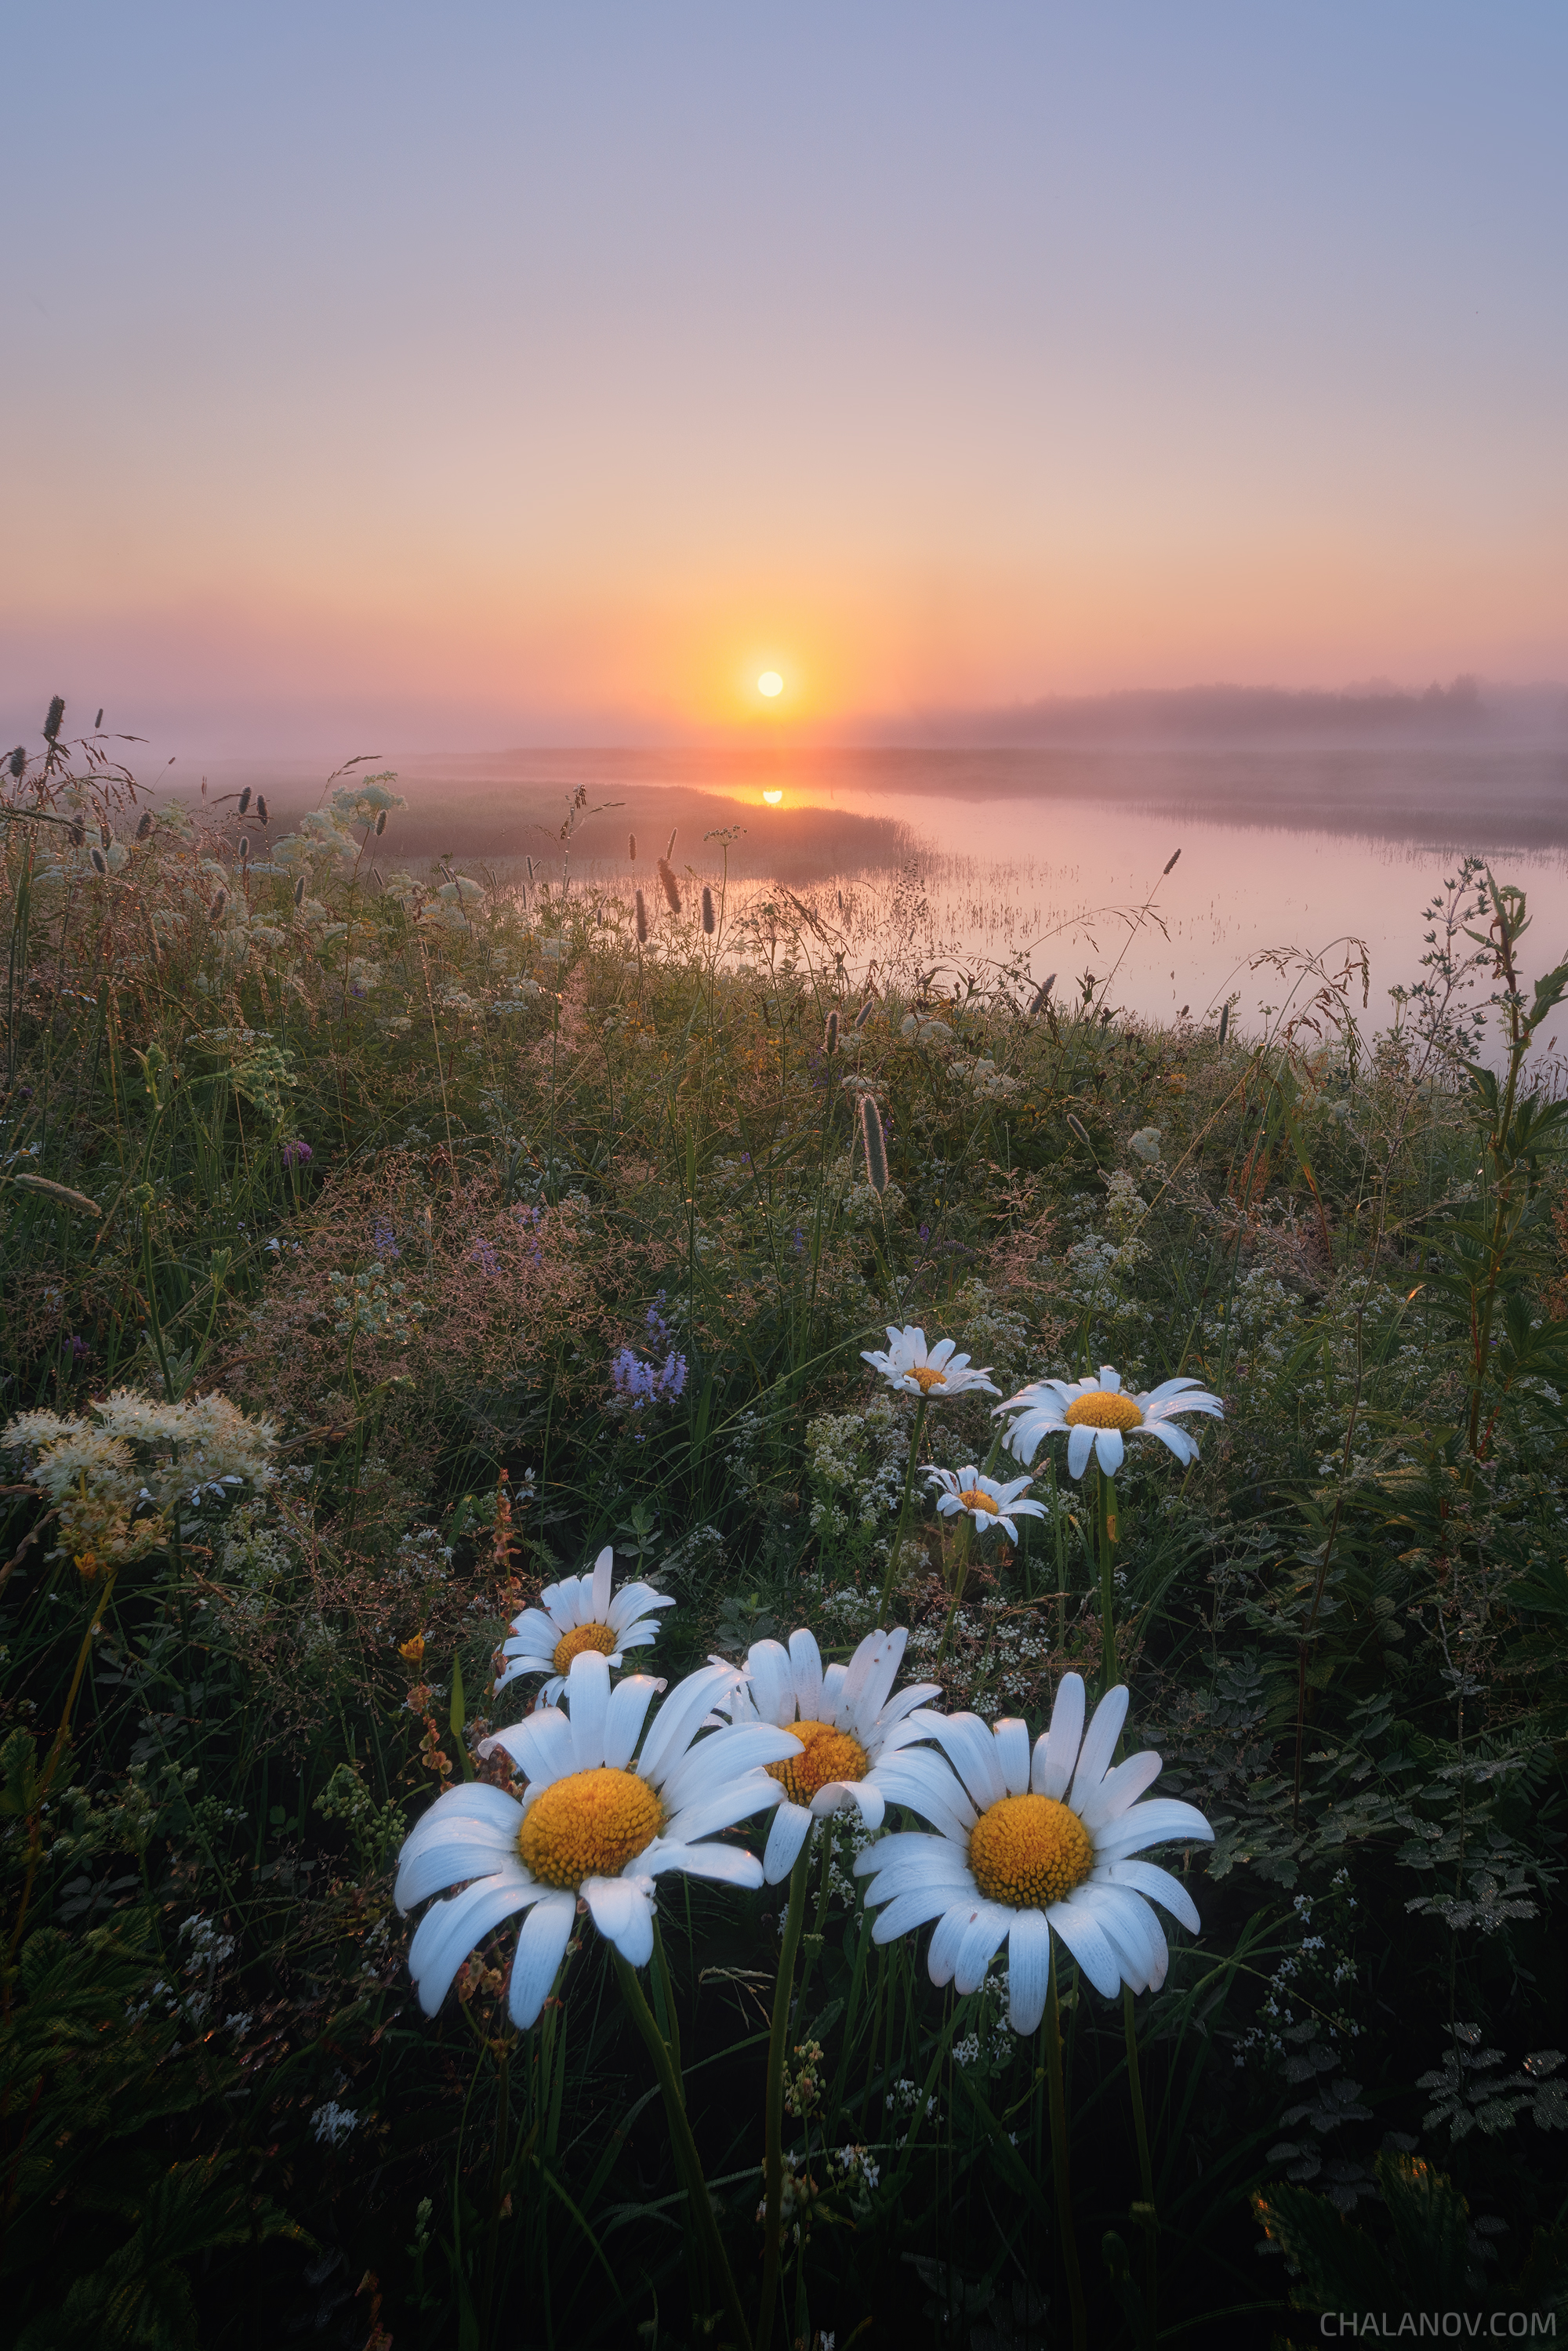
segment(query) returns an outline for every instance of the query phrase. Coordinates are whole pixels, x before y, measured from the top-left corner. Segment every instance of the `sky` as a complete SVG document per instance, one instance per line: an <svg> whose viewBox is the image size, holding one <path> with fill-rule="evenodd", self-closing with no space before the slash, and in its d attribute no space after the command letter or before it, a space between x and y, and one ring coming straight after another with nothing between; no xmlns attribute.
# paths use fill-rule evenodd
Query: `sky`
<svg viewBox="0 0 1568 2351"><path fill-rule="evenodd" d="M1130 686L1568 676L1568 302L1563 301L1568 15L1559 2L1121 0L1112 8L1032 0L800 0L787 12L704 1L268 1L266 6L54 0L0 15L0 80L8 90L0 267L0 729L36 733L47 695L181 748L236 752L528 743L832 737L926 712Z"/></svg>

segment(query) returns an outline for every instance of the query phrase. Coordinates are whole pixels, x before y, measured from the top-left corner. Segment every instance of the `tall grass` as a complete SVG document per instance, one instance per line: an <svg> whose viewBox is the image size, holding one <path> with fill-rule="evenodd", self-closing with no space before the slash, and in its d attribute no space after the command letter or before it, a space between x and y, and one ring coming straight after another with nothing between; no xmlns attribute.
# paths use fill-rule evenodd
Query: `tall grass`
<svg viewBox="0 0 1568 2351"><path fill-rule="evenodd" d="M1467 867L1434 914L1427 978L1375 1032L1354 956L1288 979L1268 1033L1114 1018L1102 987L1025 987L1019 969L923 974L841 930L837 893L726 898L722 842L631 906L562 866L514 887L455 871L398 872L395 778L339 775L301 830L279 843L252 808L149 806L99 740L68 749L58 726L5 784L5 1407L71 1419L119 1387L169 1406L215 1393L275 1427L272 1476L174 1504L158 1540L106 1573L39 1486L37 1437L12 1448L2 1531L5 2278L20 2341L272 2344L314 2329L370 2344L692 2344L732 2339L643 2054L588 1932L537 2032L508 2027L503 1932L432 2023L412 2003L390 1865L407 1827L529 1693L487 1694L507 1618L602 1544L671 1593L660 1674L806 1623L840 1656L874 1623L883 1585L954 1707L1042 1722L1064 1670L1097 1674L1105 1631L1092 1497L1040 1456L1041 1521L967 1550L908 1498L914 1403L874 1393L860 1352L907 1320L956 1338L1002 1387L1113 1363L1137 1386L1190 1373L1227 1402L1194 1469L1132 1456L1120 1480L1113 1646L1134 1696L1131 1729L1218 1831L1182 1861L1204 1922L1137 2010L1154 2195L1142 2192L1122 2012L1063 1964L1061 2011L1073 2222L1094 2342L1307 2340L1368 2261L1407 2300L1411 2158L1469 2201L1420 2207L1459 2307L1562 2305L1564 2109L1543 2044L1560 2030L1564 1632L1560 1111L1531 1092L1529 1053L1555 1001L1519 898ZM776 2339L1035 2346L1069 2339L1043 2037L1010 2033L1000 1970L962 2001L929 1983L922 1937L874 1945L844 1820L813 1849L787 2031L786 2217ZM744 2299L761 2278L764 2079L786 1889L748 1896L666 1879L653 2001ZM923 1458L956 1468L994 1443L985 1398L925 1420ZM1488 998L1491 1060L1470 1061Z"/></svg>

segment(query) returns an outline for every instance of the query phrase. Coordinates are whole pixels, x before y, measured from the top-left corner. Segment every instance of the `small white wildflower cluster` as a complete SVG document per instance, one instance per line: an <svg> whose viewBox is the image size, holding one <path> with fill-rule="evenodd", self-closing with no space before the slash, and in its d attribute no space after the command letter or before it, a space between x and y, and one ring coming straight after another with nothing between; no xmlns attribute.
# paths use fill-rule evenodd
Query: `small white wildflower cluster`
<svg viewBox="0 0 1568 2351"><path fill-rule="evenodd" d="M344 2107L334 2101L328 2101L314 2110L310 2117L313 2133L319 2142L333 2148L341 2145L358 2126L361 2117L354 2111Z"/></svg>
<svg viewBox="0 0 1568 2351"><path fill-rule="evenodd" d="M33 1456L29 1475L57 1512L61 1541L50 1557L69 1556L96 1569L141 1558L168 1540L170 1513L181 1503L235 1499L246 1487L259 1494L274 1482L277 1428L270 1420L247 1418L227 1398L215 1394L163 1405L121 1389L89 1406L89 1417L37 1410L16 1415L0 1436L0 1446Z"/></svg>
<svg viewBox="0 0 1568 2351"><path fill-rule="evenodd" d="M957 1054L947 1066L950 1082L961 1085L982 1101L1001 1101L1018 1091L1020 1081L998 1070L991 1057L972 1058Z"/></svg>
<svg viewBox="0 0 1568 2351"><path fill-rule="evenodd" d="M909 1432L892 1394L883 1392L860 1412L819 1416L808 1425L806 1445L809 1472L818 1491L810 1510L812 1531L830 1540L841 1540L854 1525L866 1531L898 1510Z"/></svg>
<svg viewBox="0 0 1568 2351"><path fill-rule="evenodd" d="M1347 2010L1328 2004L1325 1995L1332 1996L1356 1980L1356 1968L1347 1950L1329 1935L1312 1932L1314 1911L1321 1898L1300 1893L1293 1897L1292 1907L1303 1932L1297 1952L1286 1954L1270 1975L1255 2021L1233 2046L1233 2062L1239 2069L1254 2051L1277 2059L1288 2057L1288 2043L1306 2040L1330 2045L1342 2034L1354 2040L1363 2030ZM1357 1906L1350 1892L1350 1871L1342 1868L1330 1883L1327 1899L1344 1907L1340 1925L1346 1927ZM1298 2020L1292 2001L1305 1997L1307 2015ZM1306 1996L1309 1983L1318 1998Z"/></svg>

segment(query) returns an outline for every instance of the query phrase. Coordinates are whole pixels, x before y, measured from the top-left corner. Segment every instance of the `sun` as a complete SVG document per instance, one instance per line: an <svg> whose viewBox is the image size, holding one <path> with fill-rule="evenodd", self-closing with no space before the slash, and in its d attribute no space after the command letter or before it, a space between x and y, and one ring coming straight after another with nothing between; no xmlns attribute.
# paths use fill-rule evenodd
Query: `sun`
<svg viewBox="0 0 1568 2351"><path fill-rule="evenodd" d="M778 806L781 802L783 796L782 790L779 789L769 789L763 791L762 797L765 803L770 806Z"/></svg>
<svg viewBox="0 0 1568 2351"><path fill-rule="evenodd" d="M765 697L772 699L780 695L783 689L784 681L780 674L773 670L768 670L761 674L757 680L758 690Z"/></svg>

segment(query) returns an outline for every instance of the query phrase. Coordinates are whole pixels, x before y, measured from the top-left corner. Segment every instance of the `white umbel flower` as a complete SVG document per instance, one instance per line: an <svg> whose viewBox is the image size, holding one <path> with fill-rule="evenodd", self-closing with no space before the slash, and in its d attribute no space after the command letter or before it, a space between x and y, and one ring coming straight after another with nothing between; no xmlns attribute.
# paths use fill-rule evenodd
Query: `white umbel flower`
<svg viewBox="0 0 1568 2351"><path fill-rule="evenodd" d="M956 1472L933 1467L925 1472L928 1479L937 1489L936 1508L944 1517L967 1513L980 1532L999 1526L1012 1542L1018 1541L1017 1516L1044 1517L1046 1509L1037 1501L1022 1498L1032 1479L1029 1476L1009 1482L997 1481L970 1465Z"/></svg>
<svg viewBox="0 0 1568 2351"><path fill-rule="evenodd" d="M896 1392L946 1398L967 1393L1000 1394L986 1370L972 1368L967 1353L955 1353L956 1342L945 1339L928 1348L924 1330L916 1326L887 1326L888 1348L883 1351L862 1351L862 1358L878 1371Z"/></svg>
<svg viewBox="0 0 1568 2351"><path fill-rule="evenodd" d="M800 1753L763 1768L782 1787L762 1860L765 1881L774 1885L789 1876L814 1819L852 1805L869 1830L881 1829L887 1803L906 1801L906 1783L898 1768L899 1751L908 1740L930 1735L908 1727L909 1717L941 1693L939 1684L913 1684L894 1695L893 1687L908 1637L903 1627L868 1634L848 1663L823 1665L816 1640L807 1628L791 1633L788 1648L771 1639L754 1643L747 1655L746 1677L721 1705L735 1723L761 1720L789 1729L800 1741Z"/></svg>
<svg viewBox="0 0 1568 2351"><path fill-rule="evenodd" d="M393 1896L401 1911L457 1885L462 1890L429 1908L412 1939L409 1964L423 2012L436 2013L463 1960L488 1933L513 1914L525 1911L511 1973L508 2013L520 2029L535 2023L566 1950L581 1897L597 1928L634 1967L652 1956L654 1881L673 1870L754 1889L762 1884L761 1865L750 1852L716 1841L717 1833L777 1803L782 1790L762 1767L798 1753L800 1741L772 1724L756 1723L695 1738L712 1704L734 1682L734 1667L706 1667L681 1681L658 1708L632 1760L657 1684L646 1675L629 1675L612 1690L608 1659L591 1649L575 1656L566 1683L570 1711L549 1706L483 1742L482 1755L502 1747L528 1777L523 1800L479 1782L449 1790L418 1822L402 1847Z"/></svg>
<svg viewBox="0 0 1568 2351"><path fill-rule="evenodd" d="M1223 1418L1223 1403L1192 1378L1173 1378L1149 1391L1134 1394L1124 1390L1120 1374L1104 1364L1097 1374L1071 1383L1050 1378L1028 1384L994 1409L998 1414L1017 1414L1004 1441L1019 1461L1030 1462L1042 1437L1064 1430L1068 1436L1067 1466L1072 1478L1081 1478L1093 1455L1108 1476L1122 1467L1127 1437L1158 1438L1186 1466L1198 1457L1196 1438L1176 1424L1173 1416L1192 1411Z"/></svg>
<svg viewBox="0 0 1568 2351"><path fill-rule="evenodd" d="M867 1906L880 1907L873 1939L882 1944L936 1918L927 1962L933 1982L974 1992L1003 1942L1009 1947L1010 2022L1020 2034L1039 2025L1047 1997L1052 1928L1097 1990L1109 1998L1124 1980L1136 1993L1164 1982L1169 1950L1150 1901L1157 1901L1193 1933L1201 1923L1187 1892L1174 1876L1134 1855L1163 1842L1213 1841L1211 1826L1194 1807L1171 1798L1136 1802L1162 1769L1159 1755L1145 1750L1109 1769L1129 1699L1124 1685L1107 1693L1084 1732L1084 1682L1071 1673L1061 1683L1049 1729L1030 1748L1025 1723L1009 1719L989 1727L972 1714L916 1716L947 1759L921 1747L905 1750L903 1770L915 1791L902 1800L933 1823L939 1834L900 1833L880 1841L856 1858L855 1874L868 1876Z"/></svg>
<svg viewBox="0 0 1568 2351"><path fill-rule="evenodd" d="M553 1704L561 1694L573 1659L584 1651L603 1654L612 1668L621 1668L625 1650L653 1645L658 1632L653 1612L675 1604L674 1599L641 1582L624 1585L612 1597L612 1548L602 1549L591 1572L566 1579L543 1590L538 1606L526 1609L512 1623L512 1636L501 1646L508 1663L496 1683L497 1690L520 1676L537 1672L549 1676L539 1694L539 1703Z"/></svg>

